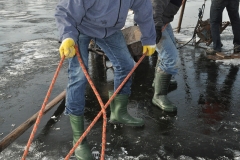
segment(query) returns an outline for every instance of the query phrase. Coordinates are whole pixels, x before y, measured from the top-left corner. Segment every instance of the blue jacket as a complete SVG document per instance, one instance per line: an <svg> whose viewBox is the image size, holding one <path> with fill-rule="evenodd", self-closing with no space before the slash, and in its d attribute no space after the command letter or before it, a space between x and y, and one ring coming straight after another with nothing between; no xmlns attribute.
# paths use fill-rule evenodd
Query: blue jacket
<svg viewBox="0 0 240 160"><path fill-rule="evenodd" d="M66 38L72 38L76 43L78 39L79 32L87 35L93 37L100 38L104 38L110 36L118 30L120 30L124 27L128 12L131 8L134 12L134 21L138 24L142 34L141 40L143 45L154 45L156 37L154 21L153 20L153 16L151 1L149 0L60 0L56 8L55 17L58 29L60 32L60 39L63 40Z"/></svg>

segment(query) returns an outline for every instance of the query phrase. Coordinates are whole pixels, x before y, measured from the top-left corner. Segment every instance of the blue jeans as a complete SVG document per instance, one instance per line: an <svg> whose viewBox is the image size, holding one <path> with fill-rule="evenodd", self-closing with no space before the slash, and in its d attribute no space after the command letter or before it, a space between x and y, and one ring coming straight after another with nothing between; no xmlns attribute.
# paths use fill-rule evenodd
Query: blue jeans
<svg viewBox="0 0 240 160"><path fill-rule="evenodd" d="M176 65L178 58L178 51L176 47L176 43L171 24L168 24L166 28L162 31L162 37L159 43L157 44L156 49L156 50L158 54L158 60L159 62L156 67L158 67L165 72L172 75L176 75L178 72L178 68L177 70Z"/></svg>
<svg viewBox="0 0 240 160"><path fill-rule="evenodd" d="M239 0L212 0L212 2L210 10L210 19L211 31L213 43L213 49L217 51L221 51L221 44L220 31L219 29L222 24L222 14L225 7L226 7L230 20L234 37L233 42L235 44L239 44L240 46L240 27L239 8Z"/></svg>
<svg viewBox="0 0 240 160"><path fill-rule="evenodd" d="M117 31L117 32L110 36L102 39L92 37L82 34L79 35L78 45L81 57L87 69L88 67L88 58L89 54L88 49L89 43L91 39L94 39L96 44L103 50L112 64L114 69L114 92L134 66L134 62L128 50L125 40L121 31ZM85 100L85 92L87 80L78 61L77 56L72 57L74 58L69 58L68 77L69 81L68 82L66 100L66 105L65 114L71 114L76 116L80 116L84 114ZM119 93L124 94L130 95L131 93L130 88L132 81L131 77L125 84L122 88Z"/></svg>

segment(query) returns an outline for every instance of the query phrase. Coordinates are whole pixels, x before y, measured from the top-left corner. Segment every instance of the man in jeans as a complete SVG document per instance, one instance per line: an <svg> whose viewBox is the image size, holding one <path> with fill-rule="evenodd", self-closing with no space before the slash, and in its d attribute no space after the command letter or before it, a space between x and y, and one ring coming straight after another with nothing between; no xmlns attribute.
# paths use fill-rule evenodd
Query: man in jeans
<svg viewBox="0 0 240 160"><path fill-rule="evenodd" d="M57 6L55 16L58 29L60 33L60 39L62 42L59 49L61 58L62 57L68 58L69 65L68 70L68 77L69 79L67 89L65 114L69 115L73 134L73 145L80 137L84 131L84 119L85 97L85 92L87 80L80 66L75 52L76 52L74 46L77 45L86 68L88 68L88 48L90 40L94 39L95 43L103 50L113 65L114 69L114 91L115 91L134 66L134 61L129 52L123 35L121 31L125 24L129 9L133 10L135 14L134 20L138 23L142 34L141 40L143 47L143 52L150 56L155 52L155 46L156 35L154 23L152 15L152 6L150 0L60 0ZM110 123L119 123L131 126L141 126L145 124L142 119L133 117L127 111L128 98L131 93L130 87L132 82L131 77L125 84L116 96L110 105L111 114L110 119ZM75 155L78 160L92 160L91 151L85 138L80 145L76 148ZM113 94L110 91L110 96Z"/></svg>
<svg viewBox="0 0 240 160"><path fill-rule="evenodd" d="M221 44L220 32L220 28L222 24L222 15L224 8L226 8L229 16L232 27L233 34L234 36L233 41L234 47L234 51L235 53L240 52L240 27L239 8L239 0L212 0L212 2L210 10L210 20L211 32L213 44L213 48L210 48L205 51L207 52L205 53L214 55L217 52L221 52L222 42Z"/></svg>
<svg viewBox="0 0 240 160"><path fill-rule="evenodd" d="M180 7L182 3L182 0L152 0L153 10L153 14L155 25L157 38L156 39L156 50L158 54L158 60L156 66L155 72L155 76L153 81L154 93L152 100L153 104L157 106L164 111L169 112L177 112L177 107L167 98L168 90L169 86L171 82L171 77L177 74L178 70L177 71L176 65L178 58L178 51L176 47L176 43L172 28L170 22L172 22Z"/></svg>

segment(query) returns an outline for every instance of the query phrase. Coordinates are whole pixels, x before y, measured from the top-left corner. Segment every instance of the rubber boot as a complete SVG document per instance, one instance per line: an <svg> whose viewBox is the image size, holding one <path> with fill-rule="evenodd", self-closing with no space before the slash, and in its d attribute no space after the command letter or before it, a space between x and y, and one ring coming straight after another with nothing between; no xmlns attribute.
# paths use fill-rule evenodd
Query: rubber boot
<svg viewBox="0 0 240 160"><path fill-rule="evenodd" d="M171 78L169 85L168 92L168 93L172 91L177 89L177 81L176 80ZM152 87L154 87L155 83L155 77L152 84Z"/></svg>
<svg viewBox="0 0 240 160"><path fill-rule="evenodd" d="M144 124L144 123L143 119L136 118L131 116L128 112L127 109L128 99L128 95L121 94L117 94L113 100L110 104L110 109L111 111L110 118L109 122L113 124L120 124L118 123L124 124L128 126L143 126ZM109 93L109 97L111 97L113 93L111 90Z"/></svg>
<svg viewBox="0 0 240 160"><path fill-rule="evenodd" d="M158 68L155 72L154 93L154 97L153 95L152 103L157 106L163 110L167 112L175 112L177 111L177 107L169 100L167 96L169 84L170 84L171 77L172 75L164 72L160 69Z"/></svg>
<svg viewBox="0 0 240 160"><path fill-rule="evenodd" d="M73 146L76 143L83 133L84 131L84 116L79 116L69 115L70 117L70 121L73 133ZM86 138L83 139L83 140L76 149L75 152L75 156L77 160L93 160L93 157Z"/></svg>
<svg viewBox="0 0 240 160"><path fill-rule="evenodd" d="M177 82L174 78L173 80L171 76L170 84L169 85L169 89L168 87L169 91L169 92L175 90L177 87ZM160 61L159 57L156 63L155 72L156 74L158 67L158 66L160 62ZM152 84L152 87L154 87L155 79L155 77Z"/></svg>

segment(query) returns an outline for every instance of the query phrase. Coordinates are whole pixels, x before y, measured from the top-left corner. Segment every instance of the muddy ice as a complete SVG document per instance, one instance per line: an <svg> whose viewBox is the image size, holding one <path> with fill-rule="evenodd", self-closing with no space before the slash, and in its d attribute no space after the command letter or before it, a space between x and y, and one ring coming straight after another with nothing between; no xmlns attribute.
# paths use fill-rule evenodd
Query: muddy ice
<svg viewBox="0 0 240 160"><path fill-rule="evenodd" d="M145 119L145 126L141 128L133 128L125 126L107 124L107 141L105 159L110 160L129 160L192 159L204 160L231 159L240 159L239 137L240 123L239 102L240 90L239 60L231 60L213 61L206 58L204 49L208 46L202 43L200 47L195 47L190 44L179 49L179 59L178 64L179 72L175 77L178 85L170 90L169 97L178 107L178 111L175 115L165 113L152 104L151 100L153 95L152 83L156 61L156 54L151 57L146 57L133 74L132 93L128 107L131 114ZM0 139L2 139L34 114L40 110L43 101L59 62L58 44L58 33L56 29L54 18L54 10L57 0L50 1L46 0L29 1L25 0L0 0L0 105ZM66 156L72 147L72 135L68 117L62 114L57 117L53 117L54 113L62 106L63 102L60 102L43 117L29 151L27 159L36 160L61 160ZM90 52L89 57L89 73L105 104L108 99L108 90L113 88L113 73L111 69L105 70L102 57ZM191 38L195 26L197 22L198 8L201 8L204 1L196 0L187 1L180 33L175 33L176 39L181 42L180 46ZM0 153L0 159L6 160L21 159L26 144L30 135L32 128L30 128ZM101 148L102 118L100 118L87 136L95 159L99 159ZM87 127L100 110L100 106L89 85L86 96L86 114L85 118ZM66 88L67 82L67 61L65 61L59 75L51 95L50 99L54 98ZM224 30L222 37L224 50L232 49L232 38L231 25ZM207 1L203 19L209 18L210 1ZM133 25L131 12L125 27ZM173 23L173 29L178 26L179 12ZM223 21L228 21L228 16L224 10ZM112 65L108 61L106 65ZM74 155L70 159L75 160ZM109 117L109 108L107 112Z"/></svg>

